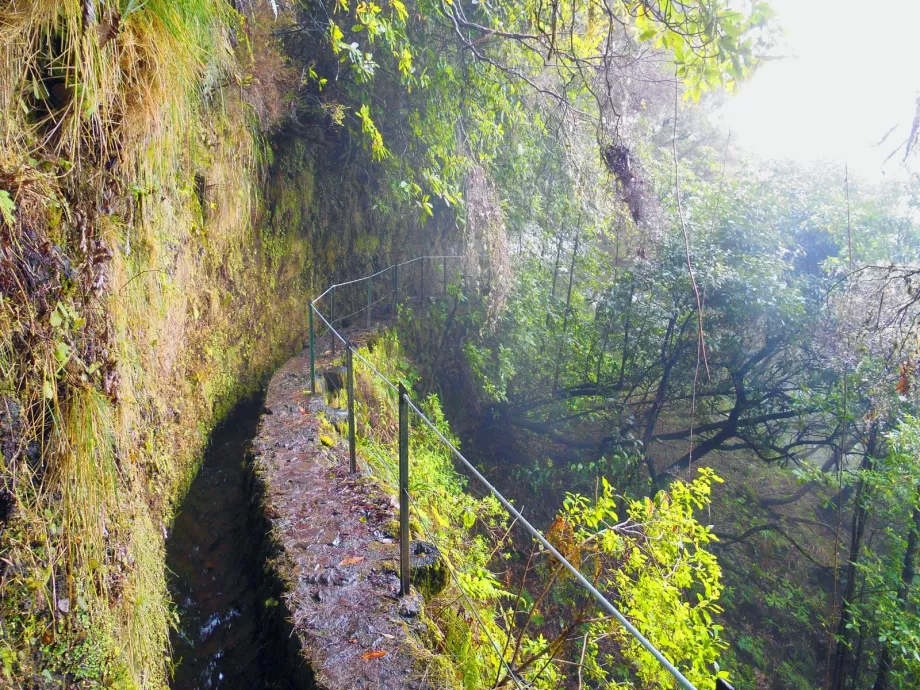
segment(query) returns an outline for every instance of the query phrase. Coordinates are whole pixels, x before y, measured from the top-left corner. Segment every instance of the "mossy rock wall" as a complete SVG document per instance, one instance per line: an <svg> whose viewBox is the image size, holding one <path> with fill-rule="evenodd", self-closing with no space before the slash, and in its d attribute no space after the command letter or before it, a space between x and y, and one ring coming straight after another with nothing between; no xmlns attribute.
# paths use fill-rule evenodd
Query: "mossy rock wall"
<svg viewBox="0 0 920 690"><path fill-rule="evenodd" d="M341 160L344 143L329 134L327 124L298 106L299 72L272 29L290 9L285 3L251 2L240 15L221 0L140 3L131 13L117 14L118 3L97 2L92 17L81 0L59 0L0 7L0 402L5 410L0 421L0 687L166 687L169 627L174 617L165 583L164 542L175 510L195 472L210 431L226 412L304 342L308 299L331 280L388 260L396 234L407 231L373 212L374 182Z"/></svg>

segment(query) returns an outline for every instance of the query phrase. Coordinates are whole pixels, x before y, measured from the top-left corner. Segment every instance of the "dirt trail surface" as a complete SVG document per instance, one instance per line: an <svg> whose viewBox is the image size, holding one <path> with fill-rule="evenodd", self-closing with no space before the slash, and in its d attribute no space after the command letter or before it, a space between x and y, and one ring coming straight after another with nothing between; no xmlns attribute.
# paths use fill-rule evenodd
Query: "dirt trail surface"
<svg viewBox="0 0 920 690"><path fill-rule="evenodd" d="M310 395L309 351L293 358L278 370L269 384L265 404L266 409L254 445L256 469L265 482L264 507L282 554L278 561L279 574L286 582L294 630L312 664L319 686L328 690L428 688L413 655L410 640L418 623L418 599L398 599L398 543L386 531L396 518L395 501L364 475L349 476L347 438L329 434L321 441L319 411L328 417L337 413L327 408L321 390L322 371L332 365L328 350L329 340L323 337L323 348L317 346L317 395ZM367 339L367 332L351 331L346 335L358 344ZM336 445L327 447L332 435Z"/></svg>

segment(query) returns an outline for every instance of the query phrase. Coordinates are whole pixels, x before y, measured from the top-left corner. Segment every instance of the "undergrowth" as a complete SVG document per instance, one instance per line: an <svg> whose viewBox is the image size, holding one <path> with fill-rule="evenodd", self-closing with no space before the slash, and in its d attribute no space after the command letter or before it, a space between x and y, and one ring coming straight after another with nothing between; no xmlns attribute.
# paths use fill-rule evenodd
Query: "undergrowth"
<svg viewBox="0 0 920 690"><path fill-rule="evenodd" d="M411 499L410 538L428 541L438 547L452 575L445 590L427 600L424 620L428 627L418 651L420 672L449 688L511 687L508 666L530 688L574 687L585 682L628 688L672 687L673 679L613 618L599 614L597 605L548 554L511 523L503 508L491 494L484 494L456 470L452 455L440 435L459 445L446 420L438 396L429 395L418 405L438 432L410 411L409 488ZM712 485L723 481L704 467L693 480L679 481L653 498L629 499L617 494L604 478L592 498L570 492L546 533L548 540L599 587L699 687L727 675L717 663L725 646L717 621L722 572L710 549L716 537L695 515L708 509ZM356 411L359 456L369 473L383 483L391 495L398 496L397 397L395 390L356 357ZM410 391L425 389L415 368L409 363L393 330L384 333L358 353L390 382L402 382ZM437 655L448 658L448 666L438 662Z"/></svg>
<svg viewBox="0 0 920 690"><path fill-rule="evenodd" d="M827 642L833 623L829 614L834 582L835 513L829 495L820 488L787 505L761 506L758 494L772 496L793 495L802 480L791 470L764 467L762 463L732 454L716 454L706 462L726 478L726 483L713 495L712 520L724 532L718 556L725 575L726 636L731 643L725 664L732 670L735 688L783 687L797 690L814 687L808 675L824 665L828 651ZM772 662L776 659L784 659L780 665ZM758 486L757 495L750 487Z"/></svg>

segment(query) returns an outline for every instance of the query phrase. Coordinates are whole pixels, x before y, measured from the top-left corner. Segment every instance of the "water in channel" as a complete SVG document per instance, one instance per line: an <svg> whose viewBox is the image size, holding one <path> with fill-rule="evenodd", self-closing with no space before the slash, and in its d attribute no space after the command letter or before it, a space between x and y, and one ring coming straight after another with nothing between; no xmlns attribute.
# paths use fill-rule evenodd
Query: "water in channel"
<svg viewBox="0 0 920 690"><path fill-rule="evenodd" d="M199 472L194 480L176 518L167 545L167 564L170 574L170 589L180 617L178 629L171 634L175 667L172 690L236 690L313 688L308 667L301 663L280 597L280 585L265 573L265 559L268 553L267 524L260 513L254 493L258 490L247 455L247 446L256 434L261 408L261 397L242 401L214 433Z"/></svg>

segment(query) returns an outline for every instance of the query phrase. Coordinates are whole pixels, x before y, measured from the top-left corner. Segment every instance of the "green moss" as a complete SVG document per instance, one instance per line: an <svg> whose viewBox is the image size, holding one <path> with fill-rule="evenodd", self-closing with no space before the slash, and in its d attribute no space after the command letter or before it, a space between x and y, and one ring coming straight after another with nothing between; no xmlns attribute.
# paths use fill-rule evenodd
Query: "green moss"
<svg viewBox="0 0 920 690"><path fill-rule="evenodd" d="M438 560L424 567L413 569L411 578L412 586L416 588L427 601L441 593L447 586L450 580L450 575L446 565L442 560Z"/></svg>
<svg viewBox="0 0 920 690"><path fill-rule="evenodd" d="M355 239L354 248L355 253L361 256L371 257L378 248L380 243L379 237L366 233L359 233Z"/></svg>
<svg viewBox="0 0 920 690"><path fill-rule="evenodd" d="M0 24L19 37L0 60L0 137L0 180L17 209L13 226L0 219L0 240L16 248L32 235L60 251L41 293L0 299L0 389L26 411L16 456L2 459L0 469L17 499L17 516L0 532L0 558L11 564L0 587L0 686L33 686L47 673L61 683L154 689L167 686L168 630L174 619L165 585L163 534L197 470L209 433L236 401L257 389L271 370L302 343L304 307L314 285L323 284L333 267L354 267L386 253L385 231L367 200L366 178L352 173L328 185L317 172L316 151L303 140L269 140L272 124L263 112L270 95L255 92L284 79L285 60L273 42L273 20L250 16L244 24L223 0L150 0L121 17L117 50L102 45L84 26L84 2L58 0L32 12L0 12ZM81 102L52 138L43 126L49 106L32 90L53 70L65 70ZM65 328L51 321L59 306L75 313ZM260 86L257 70L280 65ZM97 268L69 273L62 266ZM234 52L230 32L240 41Z"/></svg>
<svg viewBox="0 0 920 690"><path fill-rule="evenodd" d="M237 70L225 34L236 19L222 1L144 2L121 26L127 46L145 51L143 59L113 60L111 51L93 53L91 66L69 41L81 34L82 2L61 0L55 12L19 12L14 18L23 40L0 57L0 103L15 103L13 111L0 113L0 177L20 202L15 226L0 220L0 233L16 247L35 234L59 256L42 288L49 310L31 293L0 301L0 387L24 411L22 427L15 430L17 452L2 461L3 480L18 498L15 518L0 531L0 558L16 565L5 571L0 596L0 687L32 687L50 684L87 687L164 688L167 683L169 626L176 620L166 589L163 534L174 509L195 473L209 433L237 400L253 391L302 340L302 323L290 317L306 302L305 260L309 241L294 228L275 229L261 196L265 147L248 108L230 89L219 98L201 99ZM47 138L20 111L23 65L44 60L49 45L64 45L58 58L99 102L95 112L60 136L76 159L62 163L57 151L38 145ZM69 274L58 266L87 264L87 245L96 253L97 272ZM96 144L120 153L109 169ZM90 212L104 196L111 208L104 213ZM149 73L123 72L144 63Z"/></svg>

